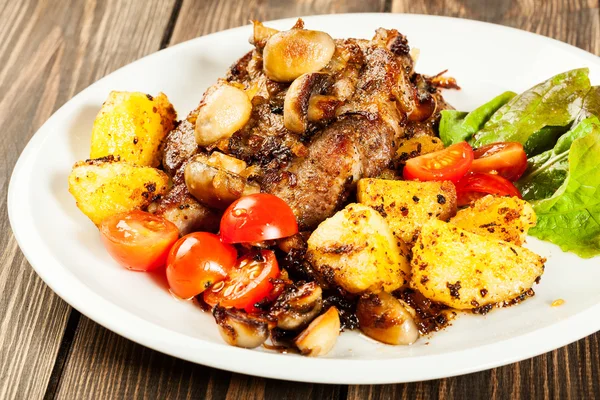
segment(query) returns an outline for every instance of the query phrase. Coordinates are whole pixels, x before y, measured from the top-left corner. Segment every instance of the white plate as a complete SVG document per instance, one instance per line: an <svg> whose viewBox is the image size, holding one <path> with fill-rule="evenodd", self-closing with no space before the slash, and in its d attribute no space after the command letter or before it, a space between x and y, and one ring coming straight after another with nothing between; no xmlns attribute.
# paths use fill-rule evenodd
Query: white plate
<svg viewBox="0 0 600 400"><path fill-rule="evenodd" d="M90 86L62 107L41 127L24 150L13 172L8 195L10 220L16 237L25 255L42 279L69 304L93 320L123 336L156 350L191 361L231 371L274 378L312 382L357 384L404 382L445 377L486 369L531 357L565 345L600 329L600 258L585 260L562 252L555 246L529 238L529 247L547 257L546 272L536 289L537 295L518 306L481 316L463 315L446 330L409 347L395 347L376 343L354 332L343 332L334 350L327 357L315 359L260 350L246 350L228 346L222 342L211 316L190 303L174 301L155 275L131 272L115 264L102 247L95 227L77 208L67 189L67 178L73 164L89 156L90 133L95 115L111 90L135 90L151 93L166 92L182 116L196 106L204 90L226 71L229 65L251 48L246 42L252 29L247 26L199 38L148 56L121 69ZM422 73L433 74L447 68L464 90L446 92L447 99L459 109L470 109L505 90L521 91L555 74L572 68L589 67L592 83L600 84L600 58L573 47L547 38L514 29L466 20L415 15L370 14L307 17L307 28L325 30L335 37L370 38L377 27L395 28L408 36L411 46L422 49L417 68ZM268 24L284 30L293 24L293 19ZM559 297L566 300L562 307L550 307L550 303Z"/></svg>

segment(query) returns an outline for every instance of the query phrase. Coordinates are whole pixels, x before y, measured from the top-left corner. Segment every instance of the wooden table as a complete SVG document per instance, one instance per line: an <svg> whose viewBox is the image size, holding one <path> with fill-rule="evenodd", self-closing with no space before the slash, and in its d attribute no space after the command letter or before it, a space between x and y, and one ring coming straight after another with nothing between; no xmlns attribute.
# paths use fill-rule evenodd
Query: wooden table
<svg viewBox="0 0 600 400"><path fill-rule="evenodd" d="M524 399L545 397L577 399L600 397L600 333L539 357L504 367L459 377L411 384L372 386L318 385L286 382L234 374L182 361L142 347L103 328L74 310L59 298L40 280L21 253L9 227L6 198L10 174L19 155L31 136L52 113L78 92L108 73L143 56L177 43L213 32L246 24L249 19L266 20L303 15L350 12L383 12L435 14L476 19L513 26L555 38L600 55L600 0L425 0L298 0L294 1L266 0L197 0L22 0L18 1L0 0L0 11L0 199L0 399L64 398L69 399L134 398L308 398L424 398L435 397Z"/></svg>

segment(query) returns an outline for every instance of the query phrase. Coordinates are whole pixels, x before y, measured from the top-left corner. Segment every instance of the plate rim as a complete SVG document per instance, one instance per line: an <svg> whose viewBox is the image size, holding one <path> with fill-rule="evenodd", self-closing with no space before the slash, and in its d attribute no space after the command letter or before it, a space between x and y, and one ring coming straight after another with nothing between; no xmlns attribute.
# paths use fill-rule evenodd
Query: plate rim
<svg viewBox="0 0 600 400"><path fill-rule="evenodd" d="M75 277L57 260L53 258L44 241L31 222L33 218L27 214L28 202L19 202L16 197L28 189L27 167L31 165L51 131L47 127L76 104L82 93L98 85L120 71L135 67L140 61L178 51L188 46L192 47L207 37L249 29L250 24L198 37L149 54L112 72L85 88L62 105L34 134L21 153L13 169L8 187L7 206L10 224L19 247L35 271L54 292L71 306L87 317L119 335L151 349L195 363L239 373L270 378L304 382L347 384L373 384L410 382L443 378L480 371L530 358L564 346L600 330L600 320L586 316L600 313L600 302L551 325L493 343L439 354L411 356L409 366L400 358L383 359L323 358L310 358L249 350L218 344L172 331L145 320L98 295ZM498 30L530 35L588 59L592 63L600 65L600 57L579 48L545 36L515 28L481 21L459 18L417 14L365 13L347 13L287 18L269 21L264 23L286 23L302 18L306 21L334 18L392 16L460 21ZM556 338L541 345L537 339L540 335ZM177 339L177 345L165 343L164 335ZM506 356L502 349L520 348ZM377 374L363 374L363 369L379 371ZM430 368L433 361L445 367ZM33 239L24 236L35 233Z"/></svg>

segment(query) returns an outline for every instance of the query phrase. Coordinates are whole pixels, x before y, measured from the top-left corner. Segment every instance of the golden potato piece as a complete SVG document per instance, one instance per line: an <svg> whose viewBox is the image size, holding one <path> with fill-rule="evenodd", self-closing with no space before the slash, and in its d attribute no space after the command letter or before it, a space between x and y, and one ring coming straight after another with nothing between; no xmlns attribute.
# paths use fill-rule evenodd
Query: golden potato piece
<svg viewBox="0 0 600 400"><path fill-rule="evenodd" d="M424 136L420 136L409 139L400 144L394 158L394 164L396 168L403 167L408 159L417 157L426 154L444 149L443 142L438 137Z"/></svg>
<svg viewBox="0 0 600 400"><path fill-rule="evenodd" d="M514 197L500 197L489 195L479 199L469 207L458 211L455 217L450 220L451 223L465 230L485 236L489 236L509 242L518 245L522 245L525 241L528 230L536 224L536 216L534 210L528 202Z"/></svg>
<svg viewBox="0 0 600 400"><path fill-rule="evenodd" d="M536 279L543 274L545 259L527 249L487 236L481 236L461 229L452 224L433 219L423 227L413 250L411 287L417 290L429 299L457 309L472 309L491 304L512 300L531 288Z"/></svg>
<svg viewBox="0 0 600 400"><path fill-rule="evenodd" d="M373 179L369 178L358 181L357 194L358 201L362 204L367 205L378 211L385 219L395 236L408 244L413 244L422 225L432 219L440 219L446 221L456 213L456 191L454 185L450 182L425 182Z"/></svg>
<svg viewBox="0 0 600 400"><path fill-rule="evenodd" d="M379 291L383 289L391 292L407 283L410 272L410 267L406 257L402 255L393 235L383 218L372 208L359 204L349 204L345 209L340 211L330 218L321 223L308 240L307 257L315 269L327 283L338 285L350 293L360 293L370 291Z"/></svg>
<svg viewBox="0 0 600 400"><path fill-rule="evenodd" d="M154 168L137 166L126 162L116 161L111 157L99 159L83 161L75 164L69 178L69 191L74 197L80 210L97 225L106 217L119 213L146 206L158 195L164 194L168 187L168 176L163 172Z"/></svg>
<svg viewBox="0 0 600 400"><path fill-rule="evenodd" d="M158 167L161 161L161 146L166 135L174 128L176 113L167 96L162 93L155 97L138 92L122 92L112 91L103 105L94 123L92 134L90 158L94 159L111 155L138 165Z"/></svg>

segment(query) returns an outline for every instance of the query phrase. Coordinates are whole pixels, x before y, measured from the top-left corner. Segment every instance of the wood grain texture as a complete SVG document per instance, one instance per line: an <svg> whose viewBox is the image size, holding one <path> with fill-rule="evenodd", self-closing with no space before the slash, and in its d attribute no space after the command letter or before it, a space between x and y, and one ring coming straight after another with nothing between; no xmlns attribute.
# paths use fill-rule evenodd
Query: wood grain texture
<svg viewBox="0 0 600 400"><path fill-rule="evenodd" d="M40 280L24 258L11 232L7 214L7 193L9 178L16 160L31 136L55 110L79 91L109 72L144 55L157 50L172 9L173 1L138 2L118 1L73 1L65 0L43 1L0 1L0 77L0 186L0 338L0 399L35 399L44 396L63 336L70 311L68 305L61 300Z"/></svg>
<svg viewBox="0 0 600 400"><path fill-rule="evenodd" d="M599 354L600 334L596 334L585 339L555 351L521 362L487 371L446 379L405 384L374 386L349 386L347 400L366 399L418 399L445 398L498 400L539 399L592 399L600 397L600 358Z"/></svg>
<svg viewBox="0 0 600 400"><path fill-rule="evenodd" d="M82 317L71 353L61 381L57 398L62 399L106 399L129 398L168 399L250 399L254 398L281 399L304 399L312 397L323 399L339 399L340 387L335 385L322 385L300 384L235 374L191 363L171 357L136 344L98 325L89 319Z"/></svg>
<svg viewBox="0 0 600 400"><path fill-rule="evenodd" d="M413 13L448 16L472 19L501 24L533 32L560 40L596 54L600 56L600 2L596 0L423 0L419 1L409 0L392 0L392 13Z"/></svg>
<svg viewBox="0 0 600 400"><path fill-rule="evenodd" d="M44 394L69 314L69 308L40 281L23 258L10 231L6 214L6 193L8 178L17 157L29 138L57 107L92 82L109 72L165 45L171 45L208 33L246 24L250 18L264 20L313 14L368 11L392 11L458 16L504 24L544 34L600 54L600 0L461 0L378 0L372 1L350 0L241 1L235 0L116 0L106 1L32 0L2 4L0 0L0 17L11 24L0 24L0 109L0 195L0 247L3 251L0 262L0 398L39 398ZM84 398L103 399L123 398L292 399L364 399L415 398L524 399L535 398L586 399L600 396L600 333L553 352L509 366L459 377L410 384L371 386L317 385L256 378L212 369L173 358L138 345L101 327L84 316L76 324L73 343L64 345L66 356L64 367L56 376L56 397L64 399Z"/></svg>
<svg viewBox="0 0 600 400"><path fill-rule="evenodd" d="M248 24L252 20L259 20L264 21L292 17L321 14L360 12L385 12L386 0L298 0L292 1L270 0L256 0L240 1L236 0L206 1L184 0L182 8L170 42L171 45L210 33Z"/></svg>

